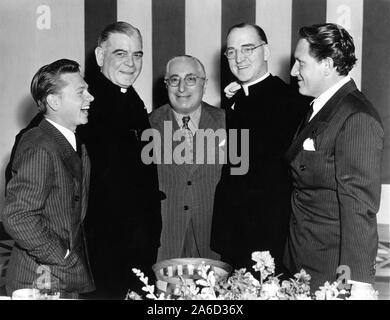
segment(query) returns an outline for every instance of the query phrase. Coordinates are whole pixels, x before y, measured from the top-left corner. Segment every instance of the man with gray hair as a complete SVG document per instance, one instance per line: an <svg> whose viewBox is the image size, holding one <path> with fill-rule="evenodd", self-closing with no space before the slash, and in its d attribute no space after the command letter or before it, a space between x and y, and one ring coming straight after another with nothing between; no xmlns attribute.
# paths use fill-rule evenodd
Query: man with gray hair
<svg viewBox="0 0 390 320"><path fill-rule="evenodd" d="M94 78L89 79L90 89L95 97L95 102L91 111L88 125L81 128L80 133L86 144L92 163L90 205L86 228L89 245L92 270L95 279L97 291L92 298L123 299L129 289L138 289L142 282L131 272L131 268L139 268L150 277L153 276L151 267L156 260L161 230L160 195L158 187L157 169L155 164L145 165L141 158L141 150L147 142L141 141L142 132L150 127L144 103L132 86L140 74L142 67L142 38L139 30L127 22L117 22L109 25L101 32L95 52L96 60L101 72Z"/></svg>
<svg viewBox="0 0 390 320"><path fill-rule="evenodd" d="M224 110L212 106L203 101L207 81L204 67L198 59L188 55L173 57L167 64L165 79L169 102L155 110L150 117L151 126L158 131L164 144L161 150L164 159L158 166L160 188L166 195L166 199L162 203L162 225L161 244L158 254L158 260L183 257L197 257L218 259L219 255L210 249L210 237L215 188L220 178L222 163L219 158L214 157L212 163L207 162L211 155L220 155L219 150L227 140L222 138L216 142L214 133L219 129L225 129L225 115ZM200 146L199 142L205 142L204 130L208 129L211 136L206 139L213 139L213 144ZM178 149L184 144L184 160L174 150ZM178 141L174 136L181 135L182 140ZM165 157L169 153L171 157Z"/></svg>

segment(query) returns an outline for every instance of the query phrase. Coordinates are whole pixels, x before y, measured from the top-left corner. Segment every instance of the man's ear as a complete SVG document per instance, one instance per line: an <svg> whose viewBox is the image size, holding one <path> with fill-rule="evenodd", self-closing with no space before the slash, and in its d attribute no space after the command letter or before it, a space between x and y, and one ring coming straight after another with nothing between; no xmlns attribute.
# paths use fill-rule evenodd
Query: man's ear
<svg viewBox="0 0 390 320"><path fill-rule="evenodd" d="M203 91L203 97L204 95L205 94L208 81L208 79L206 79L204 80Z"/></svg>
<svg viewBox="0 0 390 320"><path fill-rule="evenodd" d="M104 56L104 49L101 47L96 47L95 50L95 56L98 66L101 67L103 66Z"/></svg>
<svg viewBox="0 0 390 320"><path fill-rule="evenodd" d="M55 111L58 110L59 106L59 97L57 95L53 94L49 94L46 98L46 101L51 110Z"/></svg>
<svg viewBox="0 0 390 320"><path fill-rule="evenodd" d="M328 57L323 59L324 67L324 74L327 76L329 76L332 72L334 68L334 62L332 58L330 57Z"/></svg>
<svg viewBox="0 0 390 320"><path fill-rule="evenodd" d="M270 57L270 50L268 44L265 44L264 47L264 61L268 61Z"/></svg>

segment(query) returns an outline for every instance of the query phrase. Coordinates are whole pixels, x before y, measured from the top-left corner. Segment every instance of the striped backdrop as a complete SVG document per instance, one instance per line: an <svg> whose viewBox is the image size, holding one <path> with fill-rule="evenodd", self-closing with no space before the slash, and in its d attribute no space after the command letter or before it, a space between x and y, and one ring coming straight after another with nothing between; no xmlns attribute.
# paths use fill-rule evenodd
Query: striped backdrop
<svg viewBox="0 0 390 320"><path fill-rule="evenodd" d="M316 23L335 22L344 26L354 37L358 62L351 74L359 87L374 104L381 116L386 129L386 150L383 163L383 201L380 214L385 217L386 223L390 223L390 138L389 134L390 122L390 6L390 0L65 0L0 0L0 34L2 57L0 64L0 127L2 131L0 138L0 172L2 176L16 132L25 125L33 112L32 102L28 91L30 80L38 67L59 58L66 57L79 61L86 70L95 66L93 54L98 34L106 24L120 20L130 22L141 30L145 52L142 72L135 86L150 111L165 102L166 97L162 81L167 60L177 54L190 54L196 56L204 63L209 81L204 100L213 105L220 105L222 89L232 78L222 54L227 30L234 24L244 21L261 25L267 34L271 51L270 71L290 83L291 54L297 40L297 32L300 26ZM0 187L4 184L1 178Z"/></svg>

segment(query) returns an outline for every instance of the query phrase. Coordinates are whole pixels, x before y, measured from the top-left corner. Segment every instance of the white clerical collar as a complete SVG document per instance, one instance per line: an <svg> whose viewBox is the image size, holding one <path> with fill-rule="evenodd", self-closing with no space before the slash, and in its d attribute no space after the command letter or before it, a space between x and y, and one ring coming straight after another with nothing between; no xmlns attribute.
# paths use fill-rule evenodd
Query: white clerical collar
<svg viewBox="0 0 390 320"><path fill-rule="evenodd" d="M351 80L350 76L348 75L342 79L328 89L315 99L312 101L313 105L313 112L309 120L310 121L322 108L338 90L344 85Z"/></svg>
<svg viewBox="0 0 390 320"><path fill-rule="evenodd" d="M261 77L249 83L243 84L242 85L244 91L246 96L250 95L249 94L249 86L256 84L262 81L267 78L270 74L268 71L267 73L266 73Z"/></svg>
<svg viewBox="0 0 390 320"><path fill-rule="evenodd" d="M74 132L73 132L67 128L66 128L51 120L46 117L45 118L45 119L59 130L64 136L71 145L75 151L77 151L76 142L76 138Z"/></svg>
<svg viewBox="0 0 390 320"><path fill-rule="evenodd" d="M127 88L120 88L120 90L122 93L126 93L127 92Z"/></svg>
<svg viewBox="0 0 390 320"><path fill-rule="evenodd" d="M178 113L172 108L175 118L180 128L182 128L183 124L182 118L185 116L189 116L190 117L190 121L188 122L188 126L194 136L199 126L200 119L201 113L201 104L196 110L188 114L182 114Z"/></svg>

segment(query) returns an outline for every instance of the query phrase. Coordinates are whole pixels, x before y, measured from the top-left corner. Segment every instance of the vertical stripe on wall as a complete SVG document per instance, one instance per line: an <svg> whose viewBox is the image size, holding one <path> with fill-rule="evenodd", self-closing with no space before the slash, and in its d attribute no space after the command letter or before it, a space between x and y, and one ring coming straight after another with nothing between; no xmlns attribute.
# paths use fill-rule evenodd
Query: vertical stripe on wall
<svg viewBox="0 0 390 320"><path fill-rule="evenodd" d="M291 36L292 52L294 52L297 40L298 40L298 32L300 27L315 24L322 23L326 23L326 12L327 0L293 0L292 5L292 23Z"/></svg>
<svg viewBox="0 0 390 320"><path fill-rule="evenodd" d="M163 78L165 73L165 69L167 61L174 56L185 54L185 0L160 0L156 1L152 1L152 14L153 20L152 25L153 66L153 106L155 109L167 101L166 89L163 82Z"/></svg>
<svg viewBox="0 0 390 320"><path fill-rule="evenodd" d="M382 162L382 183L390 184L390 102L390 14L390 1L386 0L380 0L372 1L364 0L363 31L362 78L362 91L373 104L381 116L383 124L385 128L385 150Z"/></svg>
<svg viewBox="0 0 390 320"><path fill-rule="evenodd" d="M314 0L316 1L308 0L293 0L292 5L292 17L291 40L291 44L292 46L291 51L293 56L298 38L298 32L301 27L326 22L326 12L327 0ZM297 86L295 77L292 81L293 86Z"/></svg>
<svg viewBox="0 0 390 320"><path fill-rule="evenodd" d="M185 7L185 33L186 45L185 50L186 54L192 55L196 57L204 64L208 81L206 89L206 93L203 100L215 106L220 106L220 70L219 70L221 54L221 0L199 0L195 1L191 0L187 0Z"/></svg>
<svg viewBox="0 0 390 320"><path fill-rule="evenodd" d="M142 72L136 81L134 87L147 107L148 112L152 112L153 98L153 68L152 49L153 51L152 42L152 0L117 0L118 12L118 21L125 21L133 25L139 29L142 35L143 41L143 51L144 51Z"/></svg>
<svg viewBox="0 0 390 320"><path fill-rule="evenodd" d="M273 74L278 76L288 83L290 79L291 39L291 24L292 0L275 0L271 1L265 0L256 0L256 22L266 33L271 54L270 60L268 62L269 71Z"/></svg>
<svg viewBox="0 0 390 320"><path fill-rule="evenodd" d="M328 0L327 5L327 22L336 23L342 26L350 33L354 40L355 48L355 54L358 60L356 64L350 73L350 76L355 80L356 84L359 89L361 88L361 78L362 56L362 50L363 8L363 0Z"/></svg>
<svg viewBox="0 0 390 320"><path fill-rule="evenodd" d="M228 63L223 53L226 48L226 39L227 33L230 27L236 24L243 22L252 23L256 23L256 0L221 0L222 4L221 37L221 41L222 45L221 50L221 90L223 91L224 87L230 82L235 80L234 76L231 73L229 68ZM224 97L222 95L222 100Z"/></svg>
<svg viewBox="0 0 390 320"><path fill-rule="evenodd" d="M84 0L85 12L85 44L84 42L85 50L85 56L86 78L92 77L97 73L98 69L95 58L94 51L97 45L98 36L107 24L113 23L117 21L117 0Z"/></svg>

